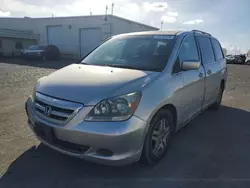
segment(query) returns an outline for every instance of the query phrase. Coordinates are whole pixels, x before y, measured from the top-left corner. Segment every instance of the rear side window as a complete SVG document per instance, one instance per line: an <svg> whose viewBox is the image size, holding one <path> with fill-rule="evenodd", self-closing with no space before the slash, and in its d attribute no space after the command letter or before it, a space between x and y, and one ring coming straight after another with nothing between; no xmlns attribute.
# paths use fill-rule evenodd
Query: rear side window
<svg viewBox="0 0 250 188"><path fill-rule="evenodd" d="M207 64L212 63L215 61L215 58L211 42L209 38L205 37L197 37L199 44L201 52L203 64Z"/></svg>
<svg viewBox="0 0 250 188"><path fill-rule="evenodd" d="M219 60L224 58L223 54L222 49L218 41L214 39L210 40L212 41L212 43L214 50L216 60Z"/></svg>

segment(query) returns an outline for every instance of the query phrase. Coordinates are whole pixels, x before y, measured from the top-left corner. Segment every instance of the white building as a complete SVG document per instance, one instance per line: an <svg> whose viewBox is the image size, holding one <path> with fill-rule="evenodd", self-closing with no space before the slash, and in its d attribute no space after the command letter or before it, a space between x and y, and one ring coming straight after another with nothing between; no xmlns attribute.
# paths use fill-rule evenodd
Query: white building
<svg viewBox="0 0 250 188"><path fill-rule="evenodd" d="M33 31L28 31L24 30L20 31L21 30L6 29L0 28L0 55L7 56L12 56L21 55L21 50L25 48L28 48L30 45L37 44L37 40L39 40L39 36L34 34Z"/></svg>
<svg viewBox="0 0 250 188"><path fill-rule="evenodd" d="M0 18L0 28L22 30L32 30L35 34L40 36L39 43L42 44L52 44L57 45L63 57L64 56L78 58L84 55L104 40L114 35L124 33L140 31L158 30L158 28L153 27L122 18L112 15L92 15L90 16L64 17L31 18Z"/></svg>

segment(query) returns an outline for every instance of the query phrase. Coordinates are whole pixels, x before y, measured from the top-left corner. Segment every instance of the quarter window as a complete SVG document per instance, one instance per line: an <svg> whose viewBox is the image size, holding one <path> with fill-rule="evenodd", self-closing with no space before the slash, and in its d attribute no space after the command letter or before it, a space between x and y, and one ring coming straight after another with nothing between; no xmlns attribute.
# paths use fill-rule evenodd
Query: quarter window
<svg viewBox="0 0 250 188"><path fill-rule="evenodd" d="M181 71L181 63L186 60L199 60L199 54L198 56L197 46L193 35L192 35L185 37L181 45L178 57L174 65L173 69L173 73L177 73Z"/></svg>
<svg viewBox="0 0 250 188"><path fill-rule="evenodd" d="M211 40L213 45L216 61L217 60L223 59L224 56L223 55L222 49L218 41L214 39Z"/></svg>
<svg viewBox="0 0 250 188"><path fill-rule="evenodd" d="M197 37L198 39L199 44L201 52L203 64L206 64L213 63L215 60L214 54L211 42L209 38L205 37Z"/></svg>

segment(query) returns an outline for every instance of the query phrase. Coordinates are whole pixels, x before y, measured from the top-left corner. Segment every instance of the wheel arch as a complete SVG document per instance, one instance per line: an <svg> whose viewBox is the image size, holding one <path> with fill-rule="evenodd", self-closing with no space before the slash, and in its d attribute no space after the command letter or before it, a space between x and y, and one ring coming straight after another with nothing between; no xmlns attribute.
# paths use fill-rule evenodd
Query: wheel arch
<svg viewBox="0 0 250 188"><path fill-rule="evenodd" d="M159 111L166 109L170 110L172 114L174 117L174 127L172 127L172 131L175 132L177 123L178 116L176 107L172 104L168 103L170 104L166 104L162 106L157 110L156 111L152 116L152 118L150 118L149 125L151 121ZM149 126L148 127L149 129Z"/></svg>
<svg viewBox="0 0 250 188"><path fill-rule="evenodd" d="M225 86L225 81L226 80L222 79L220 84L220 88L221 86L224 92Z"/></svg>

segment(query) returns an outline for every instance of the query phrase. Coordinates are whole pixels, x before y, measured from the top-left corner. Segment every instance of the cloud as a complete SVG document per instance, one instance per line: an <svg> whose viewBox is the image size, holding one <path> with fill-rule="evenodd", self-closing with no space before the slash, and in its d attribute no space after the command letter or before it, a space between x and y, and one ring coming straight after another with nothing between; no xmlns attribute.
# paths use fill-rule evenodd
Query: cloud
<svg viewBox="0 0 250 188"><path fill-rule="evenodd" d="M10 11L1 11L0 9L0 17L8 17L12 14L11 13Z"/></svg>
<svg viewBox="0 0 250 188"><path fill-rule="evenodd" d="M165 22L172 23L176 22L176 18L175 17L164 15L166 16L162 16L162 21Z"/></svg>
<svg viewBox="0 0 250 188"><path fill-rule="evenodd" d="M168 6L169 5L165 2L153 2L155 3L144 2L143 4L143 8L146 9L144 10L149 12L152 11L156 11L163 12Z"/></svg>
<svg viewBox="0 0 250 188"><path fill-rule="evenodd" d="M178 12L167 12L167 15L173 17L177 17L179 15Z"/></svg>
<svg viewBox="0 0 250 188"><path fill-rule="evenodd" d="M194 19L196 20L192 20L188 21L182 23L185 24L190 24L188 25L200 24L204 23L204 20L200 19Z"/></svg>

